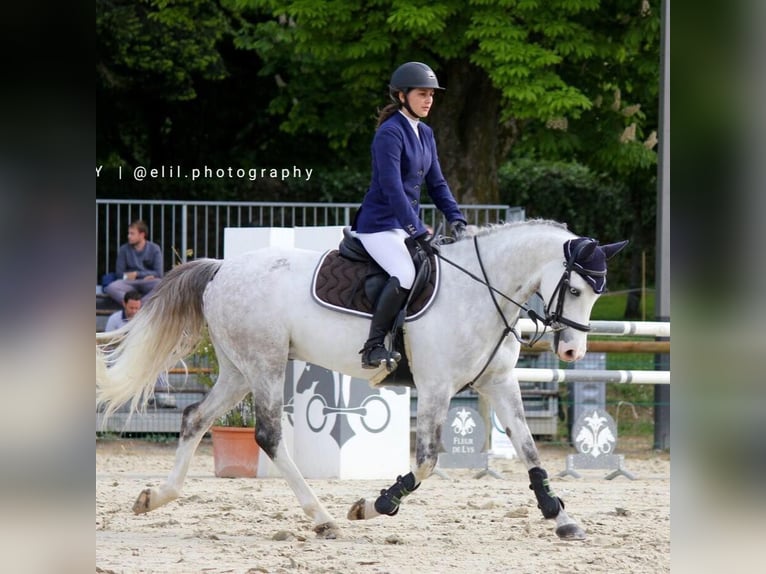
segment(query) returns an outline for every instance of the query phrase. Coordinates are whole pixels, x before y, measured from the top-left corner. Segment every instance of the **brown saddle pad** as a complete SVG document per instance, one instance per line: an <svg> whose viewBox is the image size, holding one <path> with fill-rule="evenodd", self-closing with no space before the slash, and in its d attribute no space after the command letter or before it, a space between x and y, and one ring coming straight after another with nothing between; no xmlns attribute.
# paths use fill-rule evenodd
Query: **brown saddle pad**
<svg viewBox="0 0 766 574"><path fill-rule="evenodd" d="M337 249L326 252L320 260L315 271L311 288L314 299L321 305L328 308L361 316L372 317L373 302L369 301L365 293L364 284L368 271L368 264L353 261L341 256ZM439 284L439 262L437 258L432 258L432 271L429 281L411 303L407 311L406 321L416 320L425 313L435 298Z"/></svg>

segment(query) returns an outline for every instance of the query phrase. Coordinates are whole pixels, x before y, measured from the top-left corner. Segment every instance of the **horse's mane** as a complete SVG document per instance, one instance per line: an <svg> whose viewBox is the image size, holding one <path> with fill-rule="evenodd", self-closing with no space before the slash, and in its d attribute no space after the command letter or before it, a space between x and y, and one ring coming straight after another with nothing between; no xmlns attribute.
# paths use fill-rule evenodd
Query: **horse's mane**
<svg viewBox="0 0 766 574"><path fill-rule="evenodd" d="M472 238L478 236L488 235L504 229L515 227L537 225L545 225L567 230L567 224L552 220L540 219L529 219L524 221L516 221L499 223L487 224L479 226L469 225L466 229L466 233L461 236L460 241Z"/></svg>

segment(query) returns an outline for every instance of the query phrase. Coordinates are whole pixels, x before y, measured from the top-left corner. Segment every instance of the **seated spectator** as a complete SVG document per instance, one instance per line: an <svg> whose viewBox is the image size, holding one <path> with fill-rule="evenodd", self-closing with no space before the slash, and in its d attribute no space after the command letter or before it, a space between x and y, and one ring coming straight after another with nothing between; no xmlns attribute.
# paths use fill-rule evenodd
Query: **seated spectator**
<svg viewBox="0 0 766 574"><path fill-rule="evenodd" d="M115 269L117 279L106 285L104 290L113 300L122 305L127 291L135 290L142 294L144 300L149 293L158 285L163 274L163 260L161 248L157 244L147 240L148 229L144 221L138 220L130 224L128 230L128 242L119 248Z"/></svg>
<svg viewBox="0 0 766 574"><path fill-rule="evenodd" d="M137 290L131 290L124 294L123 306L123 310L116 312L109 316L106 324L105 331L113 331L123 326L135 316L140 309L142 304L141 295ZM160 408L173 408L177 405L175 399L169 392L169 385L164 377L160 375L155 384L155 396L150 399L149 405Z"/></svg>
<svg viewBox="0 0 766 574"><path fill-rule="evenodd" d="M123 298L123 309L110 315L106 322L105 331L113 331L123 326L131 319L132 319L141 307L141 294L135 290L131 290L126 292Z"/></svg>

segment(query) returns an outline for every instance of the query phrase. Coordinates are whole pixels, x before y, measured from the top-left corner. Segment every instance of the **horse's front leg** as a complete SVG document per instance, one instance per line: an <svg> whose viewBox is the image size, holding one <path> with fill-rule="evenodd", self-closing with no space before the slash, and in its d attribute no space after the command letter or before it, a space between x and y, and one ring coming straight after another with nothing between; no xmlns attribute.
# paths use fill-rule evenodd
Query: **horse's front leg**
<svg viewBox="0 0 766 574"><path fill-rule="evenodd" d="M545 519L556 519L556 534L563 540L581 540L585 538L585 532L568 514L564 508L564 503L552 490L546 470L542 467L538 451L526 421L520 389L517 380L513 377L505 377L501 380L494 380L483 382L475 387L479 392L489 400L514 447L527 468L530 480L530 489L534 491L538 505Z"/></svg>
<svg viewBox="0 0 766 574"><path fill-rule="evenodd" d="M423 480L431 475L436 465L440 448L441 430L449 409L450 397L446 392L432 394L418 386L416 445L416 463L414 469L405 475L398 476L395 483L387 489L382 489L379 496L372 500L362 498L353 504L347 515L348 520L357 520L368 519L383 515L393 516L397 514L402 500L418 488Z"/></svg>

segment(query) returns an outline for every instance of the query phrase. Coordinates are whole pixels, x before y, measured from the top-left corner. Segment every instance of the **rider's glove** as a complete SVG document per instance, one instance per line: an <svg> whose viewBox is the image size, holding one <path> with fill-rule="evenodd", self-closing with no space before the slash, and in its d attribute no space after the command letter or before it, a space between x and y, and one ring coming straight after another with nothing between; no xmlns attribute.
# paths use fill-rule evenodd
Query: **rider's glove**
<svg viewBox="0 0 766 574"><path fill-rule="evenodd" d="M456 240L460 239L465 232L466 228L466 222L462 220L456 220L450 223L450 228L452 237Z"/></svg>

